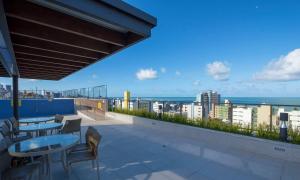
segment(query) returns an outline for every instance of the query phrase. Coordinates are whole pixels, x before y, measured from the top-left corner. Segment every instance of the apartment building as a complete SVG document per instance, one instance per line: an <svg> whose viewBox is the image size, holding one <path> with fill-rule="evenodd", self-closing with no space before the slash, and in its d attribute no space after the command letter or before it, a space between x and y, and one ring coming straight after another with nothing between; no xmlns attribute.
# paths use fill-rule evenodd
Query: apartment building
<svg viewBox="0 0 300 180"><path fill-rule="evenodd" d="M203 108L200 104L196 104L192 103L193 104L186 104L182 105L182 114L186 116L187 118L192 119L202 119L203 117Z"/></svg>
<svg viewBox="0 0 300 180"><path fill-rule="evenodd" d="M271 119L270 119L272 116L272 110L270 105L262 105L257 107L257 111L256 118L257 116L256 122L257 126L260 125L270 125ZM276 123L276 119L274 119L274 122L272 121L274 123Z"/></svg>
<svg viewBox="0 0 300 180"><path fill-rule="evenodd" d="M238 124L243 126L247 126L251 125L251 124L253 120L253 108L251 107L246 107L238 106L233 108L232 119L232 123L234 124Z"/></svg>

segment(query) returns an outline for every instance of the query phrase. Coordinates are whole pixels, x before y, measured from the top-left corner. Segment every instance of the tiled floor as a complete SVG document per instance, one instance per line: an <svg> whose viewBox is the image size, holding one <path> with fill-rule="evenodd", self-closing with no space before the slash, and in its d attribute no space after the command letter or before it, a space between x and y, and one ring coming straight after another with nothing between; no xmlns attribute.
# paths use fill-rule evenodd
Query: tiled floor
<svg viewBox="0 0 300 180"><path fill-rule="evenodd" d="M83 125L83 135L87 126L91 125L97 128L103 137L100 148L100 171L102 180L127 179L145 180L152 179L164 179L168 180L187 179L199 180L206 179L246 180L265 179L279 180L280 179L300 179L300 164L284 161L255 154L251 154L231 149L225 149L213 143L210 144L198 142L193 140L175 136L169 133L165 133L151 129L136 125L125 124L117 120L105 119L96 122L94 121L84 120ZM96 169L92 169L92 162L74 164L70 179L80 179L84 180L91 179L96 179ZM68 175L64 172L60 163L55 163L53 170L53 179L66 179Z"/></svg>

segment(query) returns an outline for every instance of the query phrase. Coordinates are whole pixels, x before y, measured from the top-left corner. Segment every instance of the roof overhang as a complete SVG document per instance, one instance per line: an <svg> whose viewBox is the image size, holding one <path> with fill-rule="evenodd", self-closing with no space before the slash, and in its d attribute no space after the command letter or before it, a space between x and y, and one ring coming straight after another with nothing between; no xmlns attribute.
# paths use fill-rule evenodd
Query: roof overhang
<svg viewBox="0 0 300 180"><path fill-rule="evenodd" d="M0 76L9 76L16 75L22 78L54 80L59 80L106 57L119 51L133 44L151 36L151 30L156 24L156 18L119 0L56 0L0 0L0 60L3 67L0 68Z"/></svg>

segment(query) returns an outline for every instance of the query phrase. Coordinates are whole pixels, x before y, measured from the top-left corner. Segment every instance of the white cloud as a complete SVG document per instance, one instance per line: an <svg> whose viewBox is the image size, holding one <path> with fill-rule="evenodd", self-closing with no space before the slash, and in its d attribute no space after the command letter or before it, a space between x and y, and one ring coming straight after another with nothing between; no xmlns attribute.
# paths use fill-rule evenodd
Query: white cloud
<svg viewBox="0 0 300 180"><path fill-rule="evenodd" d="M269 62L262 71L255 74L254 75L254 79L257 80L278 81L285 81L300 80L300 49L296 49L283 56L282 56L275 60Z"/></svg>
<svg viewBox="0 0 300 180"><path fill-rule="evenodd" d="M207 70L208 74L212 76L215 80L224 81L228 80L229 79L230 69L225 63L218 61L214 61L214 62L207 64Z"/></svg>
<svg viewBox="0 0 300 180"><path fill-rule="evenodd" d="M200 80L197 80L193 82L194 87L195 86L199 86L200 84Z"/></svg>
<svg viewBox="0 0 300 180"><path fill-rule="evenodd" d="M28 81L33 82L39 81L36 79L28 79Z"/></svg>
<svg viewBox="0 0 300 180"><path fill-rule="evenodd" d="M97 79L99 77L95 74L92 74L92 79Z"/></svg>
<svg viewBox="0 0 300 180"><path fill-rule="evenodd" d="M136 73L136 77L140 80L154 79L157 78L157 71L156 71L151 68L149 69L141 69Z"/></svg>
<svg viewBox="0 0 300 180"><path fill-rule="evenodd" d="M162 73L166 73L166 68L163 67L160 69Z"/></svg>
<svg viewBox="0 0 300 180"><path fill-rule="evenodd" d="M181 72L177 70L175 73L178 77L179 76L181 75Z"/></svg>

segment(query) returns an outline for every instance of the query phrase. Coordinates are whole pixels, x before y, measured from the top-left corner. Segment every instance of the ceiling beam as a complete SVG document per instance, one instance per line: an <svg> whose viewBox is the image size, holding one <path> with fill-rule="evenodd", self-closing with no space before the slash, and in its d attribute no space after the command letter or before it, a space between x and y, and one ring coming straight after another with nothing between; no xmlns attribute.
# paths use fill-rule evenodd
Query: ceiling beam
<svg viewBox="0 0 300 180"><path fill-rule="evenodd" d="M65 76L50 76L44 75L28 74L22 74L21 73L20 78L26 79L30 79L45 80L59 80L63 78Z"/></svg>
<svg viewBox="0 0 300 180"><path fill-rule="evenodd" d="M65 67L58 66L54 64L51 64L42 62L38 63L34 63L31 61L27 61L26 59L22 59L22 61L18 61L18 66L26 66L35 68L38 67L53 69L54 68L58 70L66 70L75 71L79 69L80 68L72 67L67 67L63 66Z"/></svg>
<svg viewBox="0 0 300 180"><path fill-rule="evenodd" d="M5 8L7 16L38 24L70 33L76 34L77 35L88 38L119 46L125 46L125 34L115 31L110 30L110 29L93 24L88 22L51 9L28 2L28 1L11 0L5 4Z"/></svg>
<svg viewBox="0 0 300 180"><path fill-rule="evenodd" d="M33 70L27 71L23 69L22 72L22 74L41 74L48 75L52 75L57 76L55 75L60 76L66 76L69 74L67 73L62 73L52 72L48 71L50 72L44 71L31 71Z"/></svg>
<svg viewBox="0 0 300 180"><path fill-rule="evenodd" d="M36 49L41 49L46 50L50 52L56 52L60 53L73 55L75 56L97 59L103 58L105 55L105 54L97 52L91 51L73 47L68 46L40 40L36 39L29 38L16 35L14 35L12 34L11 36L13 44L16 45L20 46L24 46Z"/></svg>
<svg viewBox="0 0 300 180"><path fill-rule="evenodd" d="M21 54L16 52L15 54L16 56L17 61L25 59L28 61L31 61L36 63L43 62L51 64L53 64L61 66L65 66L76 67L80 68L85 66L89 64L88 63L84 63L74 62L60 60L54 59L43 57L38 57L26 54Z"/></svg>
<svg viewBox="0 0 300 180"><path fill-rule="evenodd" d="M24 55L33 56L37 58L43 58L52 59L52 61L57 61L61 62L59 61L72 62L78 63L89 64L93 62L94 61L88 61L84 60L84 61L69 59L67 59L60 57L56 57L50 56L46 54L44 55L31 53L29 52L19 51L15 51L15 54L20 54Z"/></svg>
<svg viewBox="0 0 300 180"><path fill-rule="evenodd" d="M31 48L22 46L14 45L14 48L15 52L24 53L37 56L38 57L45 57L57 59L65 60L73 62L85 62L90 63L94 61L95 61L95 59L91 59L83 57L81 57L65 54L54 52L45 51L45 50Z"/></svg>
<svg viewBox="0 0 300 180"><path fill-rule="evenodd" d="M64 76L66 75L64 74L55 74L47 72L40 72L34 71L30 72L26 71L20 72L21 75L24 74L22 75L26 74L41 75L46 76L50 75L48 76L56 76L54 77L59 76L61 76L59 77Z"/></svg>
<svg viewBox="0 0 300 180"><path fill-rule="evenodd" d="M20 75L39 75L43 77L48 77L46 76L55 77L61 77L66 75L55 74L47 73L32 72L20 72Z"/></svg>
<svg viewBox="0 0 300 180"><path fill-rule="evenodd" d="M71 73L75 71L75 70L64 69L60 69L47 67L40 67L42 66L34 67L22 65L18 64L20 65L18 66L20 69L31 70L37 70L44 71L59 72L64 72Z"/></svg>
<svg viewBox="0 0 300 180"><path fill-rule="evenodd" d="M23 66L19 66L21 70L22 69L23 71L38 72L47 72L55 74L55 73L62 74L67 74L73 71L64 71L60 70L48 69L35 68Z"/></svg>
<svg viewBox="0 0 300 180"><path fill-rule="evenodd" d="M13 18L9 17L7 17L8 24L10 31L11 34L14 34L29 38L42 40L48 42L52 42L54 43L82 49L98 52L105 54L109 54L113 52L111 50L114 45L109 44L86 38L85 38L81 36L69 33L59 30L39 25L34 23L28 22Z"/></svg>

